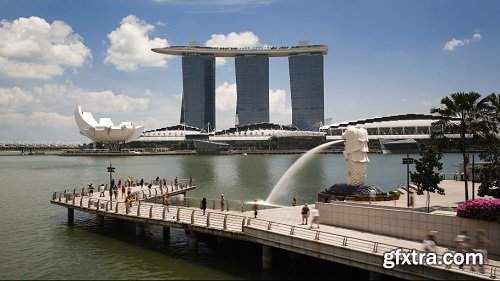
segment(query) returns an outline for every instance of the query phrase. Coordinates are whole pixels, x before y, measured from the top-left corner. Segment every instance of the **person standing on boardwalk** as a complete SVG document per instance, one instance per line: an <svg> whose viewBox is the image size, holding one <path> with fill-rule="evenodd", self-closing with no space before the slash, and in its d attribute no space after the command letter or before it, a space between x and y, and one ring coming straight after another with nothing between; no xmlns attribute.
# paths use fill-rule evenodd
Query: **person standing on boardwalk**
<svg viewBox="0 0 500 281"><path fill-rule="evenodd" d="M312 220L310 228L314 227L313 226L313 224L317 224L317 228L321 227L319 225L319 215L320 217L319 210L315 208L311 210Z"/></svg>
<svg viewBox="0 0 500 281"><path fill-rule="evenodd" d="M255 200L253 206L252 205L252 209L254 212L254 218L257 218L258 208L257 200Z"/></svg>
<svg viewBox="0 0 500 281"><path fill-rule="evenodd" d="M307 204L307 202L302 208L301 212L302 218L302 225L307 225L308 223L308 219L310 212L309 208Z"/></svg>
<svg viewBox="0 0 500 281"><path fill-rule="evenodd" d="M224 208L225 198L223 194L221 194L220 202L221 210L222 211L224 211Z"/></svg>
<svg viewBox="0 0 500 281"><path fill-rule="evenodd" d="M163 202L167 209L167 212L169 212L169 208L170 202L169 194L167 193L165 193L163 197Z"/></svg>
<svg viewBox="0 0 500 281"><path fill-rule="evenodd" d="M295 207L297 205L297 201L296 198L293 198L292 202L292 206Z"/></svg>
<svg viewBox="0 0 500 281"><path fill-rule="evenodd" d="M207 204L207 201L205 197L204 196L201 202L201 208L203 211L203 215L205 215L206 208Z"/></svg>

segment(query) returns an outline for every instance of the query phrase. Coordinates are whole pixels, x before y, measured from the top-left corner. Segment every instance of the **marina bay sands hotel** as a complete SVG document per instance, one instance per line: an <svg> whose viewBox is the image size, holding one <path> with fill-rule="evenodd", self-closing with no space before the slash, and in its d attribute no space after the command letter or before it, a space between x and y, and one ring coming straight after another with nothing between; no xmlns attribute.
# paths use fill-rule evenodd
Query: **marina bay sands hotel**
<svg viewBox="0 0 500 281"><path fill-rule="evenodd" d="M265 122L269 122L270 115L269 102L269 57L288 57L289 65L292 115L292 124L296 126L301 130L306 130L319 127L324 121L324 83L323 56L327 54L327 45L309 45L307 41L301 41L298 46L286 47L235 48L231 47L202 47L195 41L186 46L174 46L151 49L155 52L169 55L182 56L183 92L180 123L200 128L215 129L215 57L235 57L236 83L237 87L236 126Z"/></svg>

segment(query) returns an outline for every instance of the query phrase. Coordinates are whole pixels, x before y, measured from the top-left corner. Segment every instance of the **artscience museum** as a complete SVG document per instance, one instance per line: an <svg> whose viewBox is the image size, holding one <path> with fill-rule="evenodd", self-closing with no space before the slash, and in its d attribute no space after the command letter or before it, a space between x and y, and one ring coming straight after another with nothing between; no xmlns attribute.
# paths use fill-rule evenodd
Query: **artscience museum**
<svg viewBox="0 0 500 281"><path fill-rule="evenodd" d="M76 122L81 134L96 142L105 143L112 147L135 140L141 135L144 129L143 125L136 126L131 123L133 122L122 122L118 125L115 125L110 118L100 118L98 123L90 112L84 112L79 104L75 109L74 115Z"/></svg>

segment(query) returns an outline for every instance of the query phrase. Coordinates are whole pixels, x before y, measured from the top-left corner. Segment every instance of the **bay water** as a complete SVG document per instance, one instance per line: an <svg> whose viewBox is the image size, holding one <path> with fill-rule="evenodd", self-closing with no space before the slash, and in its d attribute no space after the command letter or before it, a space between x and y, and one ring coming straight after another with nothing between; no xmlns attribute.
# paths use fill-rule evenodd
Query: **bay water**
<svg viewBox="0 0 500 281"><path fill-rule="evenodd" d="M133 225L118 221L106 219L104 226L99 226L96 216L76 211L74 226L67 225L67 209L49 203L53 191L80 189L90 183L96 185L110 182L106 167L111 163L116 169L113 177L126 179L129 175L147 182L157 177L169 179L194 177L197 186L195 190L188 192L187 197L205 197L217 200L223 192L227 200L265 200L285 172L302 155L231 155L217 156L187 155L111 157L65 157L54 155L37 155L33 156L0 156L0 239L2 247L0 258L0 279L212 279L310 279L313 275L320 279L336 279L329 263L310 258L302 258L308 265L295 265L289 261L286 254L277 251L273 270L262 270L259 247L227 240L221 246L211 237L201 237L197 253L189 251L187 237L183 230L171 229L171 239L164 241L161 227L147 227L144 237L136 237ZM290 205L293 197L297 198L299 204L316 202L318 192L336 183L345 183L345 161L341 154L317 154L286 182L286 192L276 199L275 204ZM401 159L407 155L395 154L389 155L371 154L366 184L377 184L386 192L406 185L406 165L401 165ZM456 172L460 154L444 154L444 173L449 176ZM344 268L340 264L334 271L343 272ZM337 279L346 279L345 275L339 274ZM361 277L353 273L352 278Z"/></svg>

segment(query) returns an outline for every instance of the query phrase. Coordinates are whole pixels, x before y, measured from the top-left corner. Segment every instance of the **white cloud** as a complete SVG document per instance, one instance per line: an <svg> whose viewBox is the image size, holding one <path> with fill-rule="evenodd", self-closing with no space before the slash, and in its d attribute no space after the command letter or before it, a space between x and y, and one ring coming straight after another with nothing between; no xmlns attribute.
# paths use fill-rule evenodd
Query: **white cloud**
<svg viewBox="0 0 500 281"><path fill-rule="evenodd" d="M464 46L470 44L471 42L478 41L482 39L482 37L479 33L475 33L471 38L467 38L459 40L460 39L452 38L450 41L446 42L443 48L444 51L454 51L456 48Z"/></svg>
<svg viewBox="0 0 500 281"><path fill-rule="evenodd" d="M73 115L69 116L62 115L56 112L40 112L36 111L26 115L21 113L13 112L4 114L0 123L1 124L20 127L20 125L24 127L51 127L55 128L66 127L75 127L75 123Z"/></svg>
<svg viewBox="0 0 500 281"><path fill-rule="evenodd" d="M237 93L236 87L236 83L230 84L228 82L224 82L224 83L216 88L216 110L233 112L233 116L234 115L236 111Z"/></svg>
<svg viewBox="0 0 500 281"><path fill-rule="evenodd" d="M231 83L225 82L216 88L216 105L217 127L218 129L234 127L235 123L235 118L237 98L237 92L236 83ZM269 95L270 117L270 122L282 124L291 124L291 108L287 101L287 94L285 90L279 89L275 90L269 89Z"/></svg>
<svg viewBox="0 0 500 281"><path fill-rule="evenodd" d="M270 89L269 93L270 113L270 122L274 123L283 124L291 124L291 108L287 101L287 97L286 99L287 94L285 90L278 89L274 90Z"/></svg>
<svg viewBox="0 0 500 281"><path fill-rule="evenodd" d="M147 111L149 103L149 98L136 98L122 94L116 94L109 90L101 91L90 91L69 85L46 84L40 87L36 87L32 90L25 89L17 87L11 88L0 88L0 114L3 116L0 119L0 125L33 126L57 126L70 127L75 125L74 121L73 112L76 105L80 103L85 111L102 113Z"/></svg>
<svg viewBox="0 0 500 281"><path fill-rule="evenodd" d="M29 18L19 18L11 22L4 20L0 22L0 74L12 78L47 79L62 75L66 67L81 67L87 60L91 58L90 50L84 45L79 35L74 33L71 27L62 21L54 21L51 25L42 18L33 16Z"/></svg>
<svg viewBox="0 0 500 281"><path fill-rule="evenodd" d="M133 15L123 18L119 27L107 35L111 45L107 50L107 54L104 62L115 66L118 70L131 72L137 70L138 67L165 67L170 56L155 53L150 50L153 48L159 48L169 46L168 41L157 37L150 39L150 33L154 31L154 26L149 24Z"/></svg>
<svg viewBox="0 0 500 281"><path fill-rule="evenodd" d="M205 42L205 46L210 47L235 47L239 48L250 47L254 47L259 45L259 38L252 32L241 32L240 33L232 32L226 35L222 34L212 34L210 39ZM218 57L216 60L216 65L224 65L227 61L227 59Z"/></svg>

